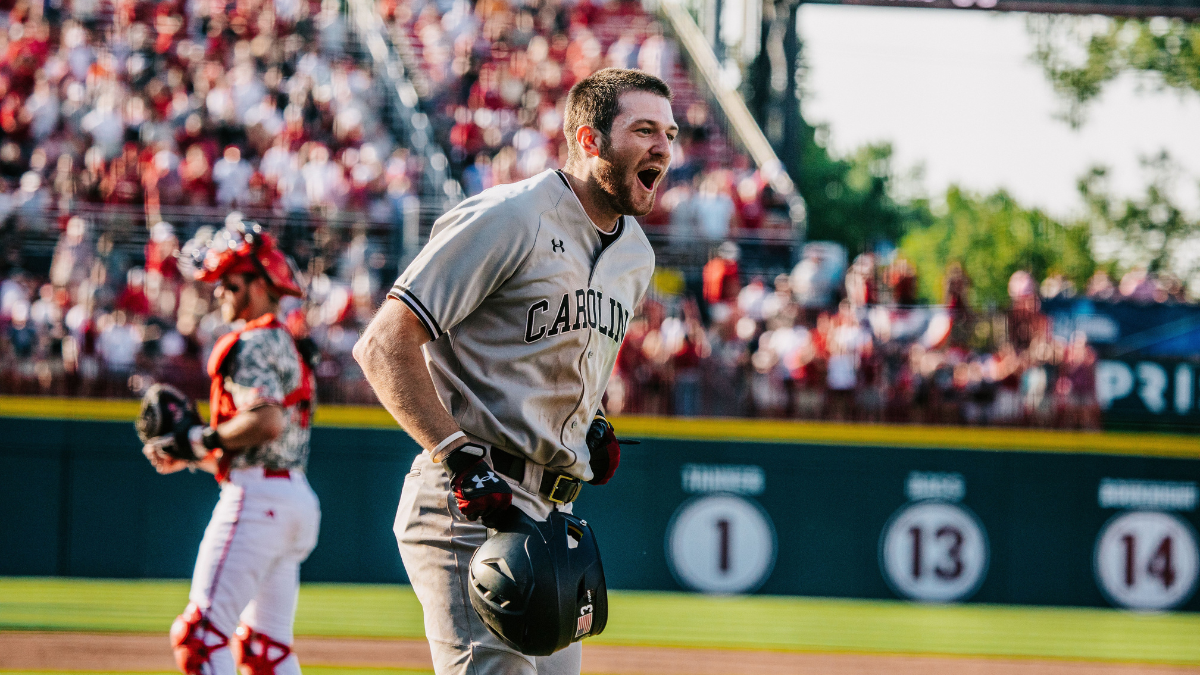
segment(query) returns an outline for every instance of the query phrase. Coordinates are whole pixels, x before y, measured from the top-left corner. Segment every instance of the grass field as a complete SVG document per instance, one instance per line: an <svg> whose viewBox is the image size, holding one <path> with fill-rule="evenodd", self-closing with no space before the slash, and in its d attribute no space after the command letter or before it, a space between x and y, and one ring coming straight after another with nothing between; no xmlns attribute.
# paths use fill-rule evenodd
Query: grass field
<svg viewBox="0 0 1200 675"><path fill-rule="evenodd" d="M678 593L613 592L610 597L610 620L605 634L589 642L605 644L785 651L959 655L1200 665L1200 614L1141 614L1105 609L1038 608L988 605L929 606L901 602L759 596L721 598ZM186 602L187 583L175 580L95 580L48 578L0 578L0 630L30 630L163 633ZM300 635L337 637L423 638L421 609L409 587L388 585L303 584L295 630ZM383 674L396 675L415 671L314 668L318 675Z"/></svg>

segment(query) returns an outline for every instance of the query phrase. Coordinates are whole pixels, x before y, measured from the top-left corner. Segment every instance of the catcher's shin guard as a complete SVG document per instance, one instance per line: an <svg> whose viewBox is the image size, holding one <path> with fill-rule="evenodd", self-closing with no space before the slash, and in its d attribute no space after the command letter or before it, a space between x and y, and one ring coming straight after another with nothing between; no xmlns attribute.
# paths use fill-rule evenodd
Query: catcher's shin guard
<svg viewBox="0 0 1200 675"><path fill-rule="evenodd" d="M255 630L243 623L238 626L230 645L233 656L240 672L250 675L273 675L277 666L289 657L291 653L290 646L277 641L270 637Z"/></svg>
<svg viewBox="0 0 1200 675"><path fill-rule="evenodd" d="M203 665L208 663L212 653L228 645L228 637L215 628L203 614L197 605L189 603L183 614L177 617L170 629L170 637L177 666L185 675L203 675Z"/></svg>

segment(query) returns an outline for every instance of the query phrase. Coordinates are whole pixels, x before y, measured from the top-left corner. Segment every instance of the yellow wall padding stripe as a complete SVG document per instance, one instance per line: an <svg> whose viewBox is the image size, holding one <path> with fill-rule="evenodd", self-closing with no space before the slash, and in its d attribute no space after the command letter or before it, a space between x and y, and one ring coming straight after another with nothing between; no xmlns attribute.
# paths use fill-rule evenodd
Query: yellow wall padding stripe
<svg viewBox="0 0 1200 675"><path fill-rule="evenodd" d="M1200 438L1181 434L1044 430L995 428L837 423L797 421L625 416L612 420L618 436L708 440L854 445L1008 451L1056 452L1200 458Z"/></svg>
<svg viewBox="0 0 1200 675"><path fill-rule="evenodd" d="M26 397L0 396L0 417L114 421L131 421L137 416L140 402L132 400L88 399L51 397Z"/></svg>
<svg viewBox="0 0 1200 675"><path fill-rule="evenodd" d="M1022 451L1200 458L1200 437L1181 434L1071 431L962 427L855 424L770 420L623 416L612 419L620 437L822 444L1005 451ZM133 421L138 411L138 401L70 398L0 396L0 417L113 421ZM380 406L323 405L318 407L314 422L315 426L349 428L398 428L393 418ZM201 415L207 417L207 404L201 403Z"/></svg>

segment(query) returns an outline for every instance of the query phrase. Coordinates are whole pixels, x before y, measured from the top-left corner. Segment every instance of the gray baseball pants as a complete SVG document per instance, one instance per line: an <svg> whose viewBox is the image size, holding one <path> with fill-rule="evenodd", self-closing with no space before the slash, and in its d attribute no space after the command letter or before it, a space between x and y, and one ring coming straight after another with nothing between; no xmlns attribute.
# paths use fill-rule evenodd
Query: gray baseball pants
<svg viewBox="0 0 1200 675"><path fill-rule="evenodd" d="M579 641L548 657L527 656L508 647L489 631L471 605L468 593L468 569L472 554L486 539L486 528L477 521L469 521L462 515L450 490L449 477L442 465L433 463L428 454L422 451L416 458L404 483L394 528L402 560L424 613L425 632L431 648L435 673L441 675L580 675L582 647ZM513 503L538 520L544 520L556 505L498 473L513 488ZM529 463L523 483L529 488L541 481L540 467Z"/></svg>

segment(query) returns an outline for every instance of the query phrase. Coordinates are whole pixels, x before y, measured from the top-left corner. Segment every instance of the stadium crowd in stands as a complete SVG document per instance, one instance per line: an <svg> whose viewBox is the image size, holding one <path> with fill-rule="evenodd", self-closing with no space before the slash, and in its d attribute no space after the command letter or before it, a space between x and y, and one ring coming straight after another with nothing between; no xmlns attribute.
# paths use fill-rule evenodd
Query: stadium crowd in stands
<svg viewBox="0 0 1200 675"><path fill-rule="evenodd" d="M185 228L232 209L310 221L348 213L373 222L391 222L421 167L397 146L379 118L383 103L370 69L347 51L346 26L337 11L308 0L241 0L235 3L131 1L75 2L44 16L32 11L37 5L20 3L0 15L0 218L16 213L26 236L63 229L71 216L99 212L145 229L166 218Z"/></svg>
<svg viewBox="0 0 1200 675"><path fill-rule="evenodd" d="M736 244L726 243L704 269L702 301L662 294L647 300L628 331L608 394L611 409L631 413L758 417L900 423L1013 425L1066 428L1099 428L1101 420L1096 385L1097 355L1082 332L1056 336L1051 319L1040 311L1043 297L1065 297L1073 291L1057 276L1038 284L1025 270L1014 273L1009 281L1010 307L1005 311L975 312L968 303L970 281L956 264L947 269L942 305L917 304L915 268L901 256L879 261L872 253L858 256L840 279L829 258L836 258L838 248L810 244L802 261L788 274L741 283ZM1142 301L1135 294L1118 292L1101 271L1086 297L1109 301ZM1122 280L1121 289L1131 291L1148 276L1137 270Z"/></svg>
<svg viewBox="0 0 1200 675"><path fill-rule="evenodd" d="M886 262L860 255L840 279L827 275L817 246L790 274L742 280L736 243L724 243L704 270L702 294L694 298L671 283L672 269L660 270L654 289L631 322L607 397L613 412L927 423L1003 424L1094 429L1099 423L1094 351L1080 335L1055 336L1050 319L1039 311L1042 294L1062 291L1055 277L1038 284L1027 272L1016 272L1009 283L1011 306L1003 312L973 312L966 302L970 283L956 266L947 271L944 303L934 306L915 304L916 274L902 257ZM119 255L104 238L89 238L86 220L73 216L56 244L49 279L16 271L0 282L0 393L129 397L152 381L169 381L199 396L206 388L203 366L208 350L223 330L206 286L184 282L172 254L180 246L166 223L156 225L144 252L145 264L125 267L131 257ZM285 302L284 315L295 334L312 340L322 356L317 371L324 402L370 403L374 400L349 351L383 292L325 273L310 279L311 300ZM1152 302L1165 292L1151 277L1135 270L1115 286L1099 273L1087 297L1140 303L1148 285ZM337 261L356 280L372 274L370 253L351 243Z"/></svg>
<svg viewBox="0 0 1200 675"><path fill-rule="evenodd" d="M675 42L664 34L663 27L634 0L510 3L503 0L402 2L379 0L380 11L390 23L395 42L408 46L417 70L425 78L431 107L439 112L432 119L469 196L495 184L512 182L564 164L567 150L562 128L566 94L575 82L603 67L639 68L663 78L673 87L675 115L681 129L673 149L672 164L654 211L639 220L650 232L668 235L676 241L720 242L729 237L791 238L792 226L786 203L775 195L762 174L734 148L686 72Z"/></svg>
<svg viewBox="0 0 1200 675"><path fill-rule="evenodd" d="M387 287L381 271L396 261L367 234L377 224L394 227L423 167L392 139L378 117L382 104L371 71L348 50L345 22L335 10L307 0L239 0L233 4L194 2L82 1L41 6L0 1L0 393L129 397L152 381L169 381L200 397L205 394L204 357L222 331L208 288L184 280L175 256L186 239L235 208L270 224L309 278L310 298L283 307L289 328L320 349L319 392L325 402L371 402L373 395L350 355L351 346ZM469 195L561 164L561 100L574 81L605 65L636 66L663 75L674 87L681 132L667 186L645 225L671 242L693 242L714 253L703 271L703 291L692 298L667 265L629 330L608 396L612 411L844 420L1096 427L1095 354L1082 338L1056 339L1039 298L1065 292L1063 281L1014 274L1008 311L976 314L968 307L969 281L958 268L948 271L943 305L917 305L915 271L901 258L858 257L842 276L836 248L810 244L792 273L758 279L739 268L739 248L730 241L792 236L786 210L746 159L732 149L659 26L635 2L506 4L500 0L402 3L380 0L395 39L408 44L427 85L436 126ZM1169 302L1179 289L1137 270L1116 284L1099 275L1085 293L1095 298Z"/></svg>
<svg viewBox="0 0 1200 675"><path fill-rule="evenodd" d="M336 321L378 290L383 253L367 239L367 223L394 223L421 170L420 162L397 145L379 118L383 105L370 69L347 50L347 32L336 4L295 0L240 0L236 3L120 1L116 2L6 3L0 9L0 260L4 365L3 390L128 395L130 378L196 379L194 364L214 338L208 293L183 282L173 255L201 224L218 224L233 208L280 224L284 241L312 280L311 304L291 319L300 331L308 318L328 345L342 344Z"/></svg>

